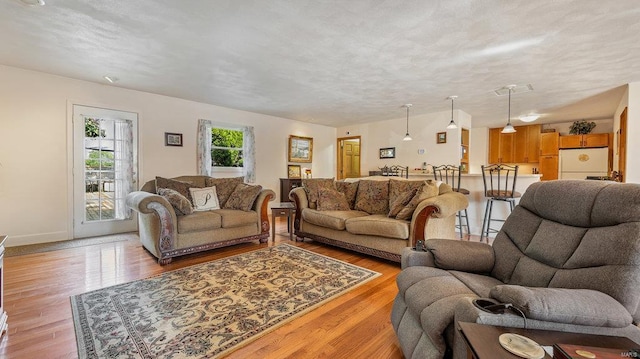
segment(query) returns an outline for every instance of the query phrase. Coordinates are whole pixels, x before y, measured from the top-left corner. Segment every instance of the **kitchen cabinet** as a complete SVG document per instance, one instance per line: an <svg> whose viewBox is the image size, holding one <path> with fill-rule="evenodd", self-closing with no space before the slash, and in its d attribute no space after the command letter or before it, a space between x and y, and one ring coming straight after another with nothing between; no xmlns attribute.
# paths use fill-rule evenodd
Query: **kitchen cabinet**
<svg viewBox="0 0 640 359"><path fill-rule="evenodd" d="M543 181L554 180L558 179L559 161L559 155L541 155L539 158L539 171L541 174L540 180Z"/></svg>
<svg viewBox="0 0 640 359"><path fill-rule="evenodd" d="M537 163L539 159L540 134L541 125L531 125L527 126L515 126L516 133L501 133L502 128L493 128L489 130L489 163Z"/></svg>
<svg viewBox="0 0 640 359"><path fill-rule="evenodd" d="M559 133L555 132L540 133L540 156L558 156L559 152Z"/></svg>
<svg viewBox="0 0 640 359"><path fill-rule="evenodd" d="M572 135L560 136L559 144L559 148L563 149L578 148L609 147L609 133L598 133L596 134Z"/></svg>
<svg viewBox="0 0 640 359"><path fill-rule="evenodd" d="M461 172L464 173L468 173L469 163L469 143L470 145L469 136L469 129L461 129L461 160L460 158Z"/></svg>

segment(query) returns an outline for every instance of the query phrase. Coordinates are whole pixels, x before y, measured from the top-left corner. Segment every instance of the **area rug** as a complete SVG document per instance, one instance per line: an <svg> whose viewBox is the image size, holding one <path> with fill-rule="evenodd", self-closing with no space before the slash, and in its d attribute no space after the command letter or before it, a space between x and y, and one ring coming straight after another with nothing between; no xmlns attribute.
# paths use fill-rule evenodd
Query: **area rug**
<svg viewBox="0 0 640 359"><path fill-rule="evenodd" d="M150 278L101 289L70 297L80 358L216 358L240 347L283 324L344 293L377 277L379 273L286 244L279 245L169 272Z"/></svg>

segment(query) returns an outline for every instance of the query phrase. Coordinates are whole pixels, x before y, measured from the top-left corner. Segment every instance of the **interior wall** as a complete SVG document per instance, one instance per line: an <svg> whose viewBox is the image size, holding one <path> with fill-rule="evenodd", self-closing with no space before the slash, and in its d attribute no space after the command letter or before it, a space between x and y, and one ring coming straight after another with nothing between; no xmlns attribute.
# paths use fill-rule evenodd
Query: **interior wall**
<svg viewBox="0 0 640 359"><path fill-rule="evenodd" d="M403 141L406 131L406 116L388 120L340 127L336 130L338 137L351 136L361 136L362 140L361 147L362 164L361 169L363 176L386 165L392 165L409 166L410 170L421 168L423 163L434 165L447 164L459 164L460 160L461 127L471 128L471 116L460 110L454 110L454 120L458 125L457 129L449 130L445 129L451 118L451 111L436 112L423 115L409 115L409 132L413 141ZM379 159L379 149L395 146L396 154L395 158ZM436 136L438 132L446 132L446 143L437 143Z"/></svg>
<svg viewBox="0 0 640 359"><path fill-rule="evenodd" d="M640 82L636 82L628 84L628 90L627 135L627 151L626 174L625 182L632 183L640 183L640 167L634 156L640 152ZM618 119L619 121L619 114L616 114Z"/></svg>
<svg viewBox="0 0 640 359"><path fill-rule="evenodd" d="M139 113L139 180L140 185L158 175L168 177L196 173L196 135L198 119L254 126L256 137L256 183L275 190L279 199L279 177L287 177L287 147L289 135L313 137L313 164L302 164L312 168L314 177L335 177L335 148L336 128L317 125L137 91L4 66L0 66L0 131L3 135L0 144L0 233L9 235L8 246L70 239L72 235L71 194L72 170L69 166L72 150L71 104L77 104L101 107ZM164 147L164 132L183 133L183 147Z"/></svg>

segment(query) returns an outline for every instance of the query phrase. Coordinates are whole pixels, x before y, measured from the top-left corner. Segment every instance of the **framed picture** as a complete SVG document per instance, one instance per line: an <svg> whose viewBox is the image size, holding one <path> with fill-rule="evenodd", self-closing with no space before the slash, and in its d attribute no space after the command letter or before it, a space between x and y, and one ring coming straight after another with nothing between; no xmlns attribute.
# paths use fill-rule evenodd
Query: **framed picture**
<svg viewBox="0 0 640 359"><path fill-rule="evenodd" d="M312 163L313 138L307 137L302 137L290 135L289 137L288 156L288 161L291 162Z"/></svg>
<svg viewBox="0 0 640 359"><path fill-rule="evenodd" d="M395 158L395 147L391 147L389 148L380 148L379 153L379 157L380 159Z"/></svg>
<svg viewBox="0 0 640 359"><path fill-rule="evenodd" d="M165 146L183 146L183 135L178 133L169 133L165 132Z"/></svg>
<svg viewBox="0 0 640 359"><path fill-rule="evenodd" d="M301 178L301 166L299 165L288 165L288 178Z"/></svg>
<svg viewBox="0 0 640 359"><path fill-rule="evenodd" d="M438 144L442 144L446 143L446 132L438 132L437 135L437 142Z"/></svg>

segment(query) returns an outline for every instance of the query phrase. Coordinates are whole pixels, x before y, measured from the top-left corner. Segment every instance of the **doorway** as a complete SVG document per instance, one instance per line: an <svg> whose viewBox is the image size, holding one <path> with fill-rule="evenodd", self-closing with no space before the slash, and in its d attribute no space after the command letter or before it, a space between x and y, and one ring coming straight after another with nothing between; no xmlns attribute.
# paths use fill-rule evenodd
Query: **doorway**
<svg viewBox="0 0 640 359"><path fill-rule="evenodd" d="M348 178L356 178L361 177L360 169L361 169L361 136L353 136L351 137L337 138L337 146L338 150L337 157L337 180Z"/></svg>
<svg viewBox="0 0 640 359"><path fill-rule="evenodd" d="M137 189L137 125L138 115L134 113L87 106L73 105L73 161L74 165L73 176L73 238L79 238L135 231L137 227L137 219L126 206L125 198L128 193Z"/></svg>

